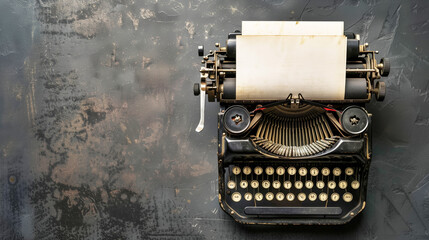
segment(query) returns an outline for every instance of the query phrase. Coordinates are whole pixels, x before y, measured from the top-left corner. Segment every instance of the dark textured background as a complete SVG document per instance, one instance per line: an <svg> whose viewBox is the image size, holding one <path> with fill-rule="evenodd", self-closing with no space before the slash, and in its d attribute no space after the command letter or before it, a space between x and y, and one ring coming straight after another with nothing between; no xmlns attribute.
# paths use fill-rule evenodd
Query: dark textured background
<svg viewBox="0 0 429 240"><path fill-rule="evenodd" d="M429 239L429 26L429 1L351 0L306 1L276 0L257 1L159 0L144 1L130 0L0 0L0 184L1 200L0 238L5 239L137 239L141 238L164 239L186 238L191 239L315 239ZM374 155L370 173L367 207L362 215L346 226L322 227L248 227L237 224L219 208L217 198L216 115L218 106L215 102L208 105L206 127L200 135L194 131L198 121L199 98L192 96L192 84L198 81L200 61L196 53L196 45L204 43L209 50L218 42L225 43L227 33L240 28L242 20L344 20L346 30L361 34L362 42L370 42L370 47L391 58L392 66L390 77L386 78L387 96L384 102L372 102L367 106L374 116Z"/></svg>

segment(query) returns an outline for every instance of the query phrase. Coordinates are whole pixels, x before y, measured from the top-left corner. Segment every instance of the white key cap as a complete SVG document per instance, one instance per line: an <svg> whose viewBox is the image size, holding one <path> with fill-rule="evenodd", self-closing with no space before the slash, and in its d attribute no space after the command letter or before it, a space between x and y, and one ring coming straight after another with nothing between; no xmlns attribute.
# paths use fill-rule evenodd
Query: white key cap
<svg viewBox="0 0 429 240"><path fill-rule="evenodd" d="M354 180L353 182L352 180L351 187L356 190L357 189L360 187L360 183L356 180Z"/></svg>
<svg viewBox="0 0 429 240"><path fill-rule="evenodd" d="M292 183L289 181L285 181L284 184L283 183L285 189L290 189L292 187Z"/></svg>
<svg viewBox="0 0 429 240"><path fill-rule="evenodd" d="M301 167L301 169L300 167L298 171L300 176L306 176L307 174L307 169L305 167Z"/></svg>
<svg viewBox="0 0 429 240"><path fill-rule="evenodd" d="M333 169L333 175L336 176L340 176L341 174L341 169L337 167Z"/></svg>
<svg viewBox="0 0 429 240"><path fill-rule="evenodd" d="M317 198L317 194L313 192L311 193L310 193L308 197L310 201L315 201Z"/></svg>
<svg viewBox="0 0 429 240"><path fill-rule="evenodd" d="M241 194L238 192L234 192L231 197L233 198L231 199L235 202L239 202L241 199Z"/></svg>
<svg viewBox="0 0 429 240"><path fill-rule="evenodd" d="M276 195L276 199L279 201L283 201L285 196L284 195L282 192L278 192Z"/></svg>
<svg viewBox="0 0 429 240"><path fill-rule="evenodd" d="M288 174L291 175L295 175L296 173L296 168L294 167L289 167L287 170Z"/></svg>
<svg viewBox="0 0 429 240"><path fill-rule="evenodd" d="M338 183L340 184L338 184L341 189L346 189L347 187L347 182L343 180Z"/></svg>
<svg viewBox="0 0 429 240"><path fill-rule="evenodd" d="M275 180L274 182L273 180L272 186L273 184L273 188L278 189L281 187L281 183L279 181Z"/></svg>
<svg viewBox="0 0 429 240"><path fill-rule="evenodd" d="M270 182L268 180L264 180L262 183L262 187L266 189L268 189L270 186Z"/></svg>
<svg viewBox="0 0 429 240"><path fill-rule="evenodd" d="M255 196L255 200L258 201L262 201L263 199L263 194L261 193L256 193Z"/></svg>
<svg viewBox="0 0 429 240"><path fill-rule="evenodd" d="M319 172L318 168L314 167L310 169L310 173L312 176L316 176L320 173Z"/></svg>
<svg viewBox="0 0 429 240"><path fill-rule="evenodd" d="M254 171L256 175L259 175L263 173L263 169L262 168L258 166L259 167L255 167Z"/></svg>
<svg viewBox="0 0 429 240"><path fill-rule="evenodd" d="M317 181L316 183L316 187L320 189L323 189L325 185L326 184L322 181Z"/></svg>
<svg viewBox="0 0 429 240"><path fill-rule="evenodd" d="M265 197L266 197L267 200L270 201L274 199L274 194L272 192L268 192Z"/></svg>
<svg viewBox="0 0 429 240"><path fill-rule="evenodd" d="M339 200L340 197L338 193L333 193L331 196L331 200L335 202Z"/></svg>
<svg viewBox="0 0 429 240"><path fill-rule="evenodd" d="M274 168L270 166L265 169L265 173L268 175L270 175L274 174Z"/></svg>
<svg viewBox="0 0 429 240"><path fill-rule="evenodd" d="M297 199L300 201L305 201L306 197L305 193L300 193L297 195Z"/></svg>
<svg viewBox="0 0 429 240"><path fill-rule="evenodd" d="M353 199L353 195L351 193L347 192L343 194L343 200L346 202L351 202Z"/></svg>
<svg viewBox="0 0 429 240"><path fill-rule="evenodd" d="M296 189L301 189L303 187L303 183L300 181L296 181L295 184L294 183Z"/></svg>
<svg viewBox="0 0 429 240"><path fill-rule="evenodd" d="M336 186L336 182L334 181L329 181L328 184L328 188L333 189L335 189Z"/></svg>
<svg viewBox="0 0 429 240"><path fill-rule="evenodd" d="M248 182L246 180L242 180L241 182L240 180L240 187L243 188L247 188L248 186Z"/></svg>
<svg viewBox="0 0 429 240"><path fill-rule="evenodd" d="M236 183L234 181L230 180L231 181L228 181L227 185L229 189L234 189L236 187Z"/></svg>
<svg viewBox="0 0 429 240"><path fill-rule="evenodd" d="M327 176L328 176L330 172L329 168L325 168L327 167L323 168L321 172L322 172L322 175Z"/></svg>
<svg viewBox="0 0 429 240"><path fill-rule="evenodd" d="M308 188L309 189L313 188L314 183L311 181L306 181L305 185L307 189Z"/></svg>
<svg viewBox="0 0 429 240"><path fill-rule="evenodd" d="M233 174L237 175L241 173L241 169L237 166L234 166L232 170Z"/></svg>
<svg viewBox="0 0 429 240"><path fill-rule="evenodd" d="M244 194L244 199L248 201L251 201L253 196L252 195L252 194L248 192Z"/></svg>
<svg viewBox="0 0 429 240"><path fill-rule="evenodd" d="M350 176L354 174L354 172L353 168L348 167L348 168L345 169L345 171L346 175Z"/></svg>
<svg viewBox="0 0 429 240"><path fill-rule="evenodd" d="M246 166L243 168L243 172L246 176L247 175L251 174L252 171L250 167Z"/></svg>
<svg viewBox="0 0 429 240"><path fill-rule="evenodd" d="M279 166L276 170L276 173L279 175L283 175L285 172L285 168L280 166L280 168Z"/></svg>
<svg viewBox="0 0 429 240"><path fill-rule="evenodd" d="M319 200L323 202L327 200L328 199L328 195L325 193L323 192L319 194Z"/></svg>
<svg viewBox="0 0 429 240"><path fill-rule="evenodd" d="M250 185L251 185L252 188L258 188L259 186L259 182L256 180L252 180Z"/></svg>
<svg viewBox="0 0 429 240"><path fill-rule="evenodd" d="M289 201L293 201L295 197L293 193L289 193L286 195L286 199Z"/></svg>

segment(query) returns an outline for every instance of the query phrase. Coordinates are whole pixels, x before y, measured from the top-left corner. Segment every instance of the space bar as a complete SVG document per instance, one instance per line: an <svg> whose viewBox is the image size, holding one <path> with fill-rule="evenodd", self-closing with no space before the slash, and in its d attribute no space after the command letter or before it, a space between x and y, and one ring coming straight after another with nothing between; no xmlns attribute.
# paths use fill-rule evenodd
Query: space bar
<svg viewBox="0 0 429 240"><path fill-rule="evenodd" d="M257 207L249 206L244 208L244 212L249 215L338 215L342 213L342 209L339 207L261 207Z"/></svg>

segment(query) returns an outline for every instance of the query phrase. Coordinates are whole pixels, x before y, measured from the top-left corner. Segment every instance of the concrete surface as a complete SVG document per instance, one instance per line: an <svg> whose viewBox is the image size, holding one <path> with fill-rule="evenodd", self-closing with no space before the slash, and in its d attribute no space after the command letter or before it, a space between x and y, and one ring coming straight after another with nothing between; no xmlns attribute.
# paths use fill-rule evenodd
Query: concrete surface
<svg viewBox="0 0 429 240"><path fill-rule="evenodd" d="M139 1L131 0L1 0L0 5L0 182L1 201L0 238L7 239L316 239L429 239L429 76L429 2L412 0L332 0L322 1L274 0L252 1L162 0ZM370 47L391 58L392 65L391 74L386 80L387 96L384 102L372 102L367 106L374 116L374 155L370 173L367 208L361 216L348 225L328 227L259 227L239 225L221 211L217 200L216 123L217 103L208 104L206 129L198 135L194 130L198 122L199 99L192 95L192 84L198 81L199 59L197 55L197 44L204 44L208 50L217 42L225 43L227 33L240 28L242 20L344 20L346 29L361 34L362 40L370 43Z"/></svg>

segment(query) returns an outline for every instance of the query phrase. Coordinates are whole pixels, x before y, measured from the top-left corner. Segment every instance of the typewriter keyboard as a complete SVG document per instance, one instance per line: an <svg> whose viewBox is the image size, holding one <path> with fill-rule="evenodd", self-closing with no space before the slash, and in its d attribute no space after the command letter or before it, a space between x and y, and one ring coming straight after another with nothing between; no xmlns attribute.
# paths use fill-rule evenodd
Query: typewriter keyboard
<svg viewBox="0 0 429 240"><path fill-rule="evenodd" d="M361 172L357 164L339 164L331 163L321 166L317 166L310 164L301 164L296 164L285 165L271 164L255 164L231 165L225 169L225 195L227 204L239 214L252 215L311 215L340 216L345 214L354 208L360 202L361 184Z"/></svg>

